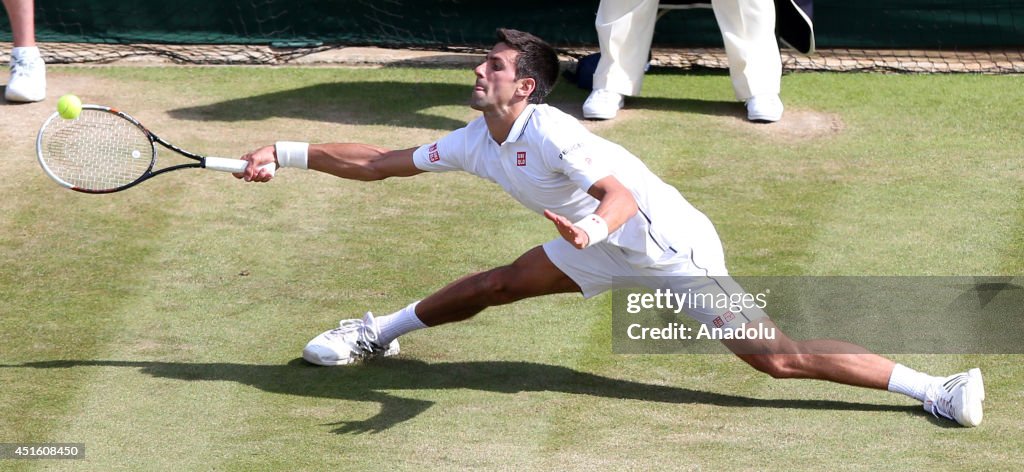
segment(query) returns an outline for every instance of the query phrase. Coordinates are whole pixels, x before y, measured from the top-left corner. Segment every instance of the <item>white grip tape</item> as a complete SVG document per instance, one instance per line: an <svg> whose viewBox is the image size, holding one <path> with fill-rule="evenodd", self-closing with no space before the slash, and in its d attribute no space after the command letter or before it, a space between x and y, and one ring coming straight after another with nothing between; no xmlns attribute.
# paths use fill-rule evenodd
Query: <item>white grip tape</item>
<svg viewBox="0 0 1024 472"><path fill-rule="evenodd" d="M596 214L591 214L574 223L575 226L587 233L589 240L586 247L596 244L606 239L609 233L607 222L603 218Z"/></svg>
<svg viewBox="0 0 1024 472"><path fill-rule="evenodd" d="M206 169L234 173L239 173L244 172L248 165L248 161L243 160L215 157L206 157L204 161ZM260 167L269 171L271 176L274 176L276 168L274 162Z"/></svg>
<svg viewBox="0 0 1024 472"><path fill-rule="evenodd" d="M308 169L308 153L309 143L304 142L282 141L278 141L275 145L275 149L279 166L304 169Z"/></svg>

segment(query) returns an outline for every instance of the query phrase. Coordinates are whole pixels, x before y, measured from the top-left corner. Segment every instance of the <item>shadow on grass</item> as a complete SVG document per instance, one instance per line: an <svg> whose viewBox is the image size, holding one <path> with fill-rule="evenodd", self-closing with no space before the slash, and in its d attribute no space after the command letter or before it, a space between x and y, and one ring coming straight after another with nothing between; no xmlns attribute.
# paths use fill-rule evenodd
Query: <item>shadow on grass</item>
<svg viewBox="0 0 1024 472"><path fill-rule="evenodd" d="M727 116L746 120L746 109L741 103L730 101L720 101L684 98L646 97L627 97L624 110L644 110L674 112L689 114L697 114L713 116ZM554 106L580 120L586 120L582 115L582 101L576 101L564 96L554 96L549 102Z"/></svg>
<svg viewBox="0 0 1024 472"><path fill-rule="evenodd" d="M137 368L150 376L191 381L231 381L252 386L264 391L299 396L373 402L381 405L380 413L368 419L357 421L343 420L332 424L334 433L380 432L415 417L434 404L429 401L405 398L384 392L395 390L466 389L502 393L535 392L557 392L606 398L677 404L704 404L728 407L831 410L844 411L884 411L910 413L920 407L857 403L829 400L761 399L666 386L654 385L591 374L565 367L526 362L500 361L429 363L412 359L388 358L362 365L340 368L323 368L310 365L298 358L285 365L262 365L223 363L189 363L95 360L67 360L36 362L0 367L52 369L95 366Z"/></svg>
<svg viewBox="0 0 1024 472"><path fill-rule="evenodd" d="M442 130L453 130L465 126L466 122L432 113L431 108L441 106L467 106L472 84L417 83L379 81L329 83L223 101L205 105L169 110L169 115L177 119L208 122L213 121L231 122L286 118L312 120L351 125L368 125L393 126ZM630 97L627 101L627 109L665 111L745 118L745 109L738 102L679 98L649 97ZM576 89L560 92L556 89L548 102L578 119L582 119L582 103L586 96Z"/></svg>
<svg viewBox="0 0 1024 472"><path fill-rule="evenodd" d="M642 95L625 97L625 103L624 110L643 110L673 112L702 115L734 117L746 121L746 110L744 104L735 100L710 100L694 98L674 98ZM581 89L568 80L561 80L548 101L562 110L582 120L582 105L591 91ZM728 74L718 70L706 71L690 71L684 74L673 71L660 70L656 75L704 75L721 76L723 81L728 82Z"/></svg>
<svg viewBox="0 0 1024 472"><path fill-rule="evenodd" d="M727 116L740 118L746 121L746 110L743 104L735 101L725 101L682 98L648 97L632 97L627 99L626 107L630 109L636 109L662 111L674 111L692 114L697 114L717 116Z"/></svg>
<svg viewBox="0 0 1024 472"><path fill-rule="evenodd" d="M430 113L429 109L436 106L467 105L473 86L442 83L418 83L383 81L319 83L317 85L228 100L200 106L173 109L168 112L170 116L182 120L231 122L277 118L294 118L354 125L379 125L451 130L465 126L466 122Z"/></svg>

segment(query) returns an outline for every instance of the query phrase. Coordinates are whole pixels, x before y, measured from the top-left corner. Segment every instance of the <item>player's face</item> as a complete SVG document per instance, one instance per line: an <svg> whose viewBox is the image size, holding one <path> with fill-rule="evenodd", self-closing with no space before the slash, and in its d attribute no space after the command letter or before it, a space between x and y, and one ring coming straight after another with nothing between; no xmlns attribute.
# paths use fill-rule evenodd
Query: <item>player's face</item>
<svg viewBox="0 0 1024 472"><path fill-rule="evenodd" d="M519 52L502 43L498 43L488 54L486 60L474 69L476 80L470 101L470 106L474 109L482 111L505 108L511 103L521 82L515 79L516 73L515 63Z"/></svg>

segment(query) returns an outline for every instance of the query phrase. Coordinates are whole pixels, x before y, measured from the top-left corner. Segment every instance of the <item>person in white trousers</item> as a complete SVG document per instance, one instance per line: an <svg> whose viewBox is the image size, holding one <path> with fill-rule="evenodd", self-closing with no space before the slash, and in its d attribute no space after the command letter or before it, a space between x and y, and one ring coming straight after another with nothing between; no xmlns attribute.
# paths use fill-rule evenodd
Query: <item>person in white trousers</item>
<svg viewBox="0 0 1024 472"><path fill-rule="evenodd" d="M776 14L774 0L711 0L712 7L723 37L732 82L736 98L746 104L748 120L756 122L774 122L781 119L784 107L780 99L782 64L775 32ZM590 119L613 119L624 104L624 96L640 95L645 67L649 54L658 12L659 0L601 0L595 24L600 44L601 56L593 80L593 90L583 106L584 117Z"/></svg>
<svg viewBox="0 0 1024 472"><path fill-rule="evenodd" d="M34 17L34 5L32 0L3 0L3 4L8 15L13 35L13 46L10 67L11 72L10 79L5 88L5 99L10 102L34 102L44 100L46 93L45 64L35 42Z"/></svg>

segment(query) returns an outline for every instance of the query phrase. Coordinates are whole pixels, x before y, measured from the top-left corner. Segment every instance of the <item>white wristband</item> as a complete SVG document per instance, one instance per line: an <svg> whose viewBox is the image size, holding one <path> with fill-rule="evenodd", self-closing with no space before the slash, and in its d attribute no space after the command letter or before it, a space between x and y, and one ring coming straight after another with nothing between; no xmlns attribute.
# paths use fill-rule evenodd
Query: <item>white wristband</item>
<svg viewBox="0 0 1024 472"><path fill-rule="evenodd" d="M601 217L596 214L590 214L573 224L588 234L589 241L585 247L589 247L606 239L609 233L609 229L606 221Z"/></svg>
<svg viewBox="0 0 1024 472"><path fill-rule="evenodd" d="M278 141L275 145L275 150L279 167L288 167L304 169L308 169L308 151L309 143L304 142Z"/></svg>

